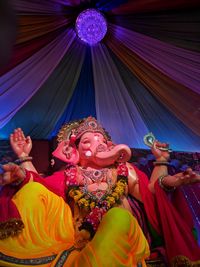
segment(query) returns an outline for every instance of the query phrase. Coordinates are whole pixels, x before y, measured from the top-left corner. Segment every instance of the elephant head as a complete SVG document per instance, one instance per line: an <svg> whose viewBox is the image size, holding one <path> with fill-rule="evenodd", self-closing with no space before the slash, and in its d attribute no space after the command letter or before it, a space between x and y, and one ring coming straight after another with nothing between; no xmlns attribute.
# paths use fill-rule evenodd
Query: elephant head
<svg viewBox="0 0 200 267"><path fill-rule="evenodd" d="M64 129L62 128L59 135L60 139L60 143L56 149L53 153L54 156L67 163L75 164L79 164L86 167L88 166L93 167L105 167L113 164L116 162L125 162L129 160L131 156L131 152L130 148L126 145L122 144L116 145L113 144L108 134L107 133L94 118L90 117L85 119L80 123L76 124L75 127L64 126ZM66 134L67 130L69 131L70 128L70 133Z"/></svg>

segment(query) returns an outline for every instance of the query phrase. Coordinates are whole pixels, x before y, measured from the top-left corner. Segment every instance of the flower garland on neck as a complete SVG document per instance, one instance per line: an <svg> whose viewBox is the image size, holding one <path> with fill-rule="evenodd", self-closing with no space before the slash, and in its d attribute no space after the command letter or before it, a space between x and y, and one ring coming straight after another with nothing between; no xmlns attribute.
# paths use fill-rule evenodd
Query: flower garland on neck
<svg viewBox="0 0 200 267"><path fill-rule="evenodd" d="M125 194L128 182L128 169L125 163L119 163L117 167L117 182L113 187L110 193L105 195L102 200L98 201L91 197L87 194L82 192L76 180L76 172L75 170L69 173L71 174L70 179L66 183L68 187L68 196L72 198L77 205L81 208L89 212L84 219L82 224L79 228L79 230L85 229L90 232L91 237L93 237L95 233L104 214L111 208L116 204L120 204L121 200L121 197Z"/></svg>

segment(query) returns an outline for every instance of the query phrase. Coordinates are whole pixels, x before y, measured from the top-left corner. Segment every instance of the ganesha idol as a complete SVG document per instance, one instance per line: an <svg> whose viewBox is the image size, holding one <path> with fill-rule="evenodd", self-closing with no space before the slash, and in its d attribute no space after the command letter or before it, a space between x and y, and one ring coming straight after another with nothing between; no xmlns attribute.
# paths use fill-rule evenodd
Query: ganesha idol
<svg viewBox="0 0 200 267"><path fill-rule="evenodd" d="M62 127L58 135L58 145L54 152L53 156L66 163L66 168L44 178L40 177L31 162L30 152L31 148L31 141L29 137L25 137L21 129L17 129L11 136L11 146L18 156L17 164L11 163L2 166L3 172L0 176L0 180L3 187L0 200L0 266L66 266L83 267L87 266L98 267L146 266L150 255L150 245L149 240L141 228L128 199L128 195L143 204L149 224L158 237L163 237L165 246L167 266L184 266L178 264L189 263L199 264L199 249L196 241L192 234L193 225L189 209L178 187L184 183L199 182L199 176L189 170L184 173L171 176L167 174L167 168L169 156L166 145L156 141L151 149L156 159L150 182L145 175L127 161L131 158L131 151L129 147L123 144L115 145L108 134L95 118L89 117L85 119L67 124ZM177 195L185 214L180 214L180 207L173 205L167 194Z"/></svg>

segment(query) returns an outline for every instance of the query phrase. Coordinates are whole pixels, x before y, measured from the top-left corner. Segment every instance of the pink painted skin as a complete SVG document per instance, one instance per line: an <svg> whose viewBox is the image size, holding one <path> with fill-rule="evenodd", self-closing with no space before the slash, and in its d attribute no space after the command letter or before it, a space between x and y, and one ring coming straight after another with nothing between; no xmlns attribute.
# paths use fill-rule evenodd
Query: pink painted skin
<svg viewBox="0 0 200 267"><path fill-rule="evenodd" d="M64 142L59 144L58 148L53 152L53 155L66 162L74 164L78 164L82 167L88 168L99 169L104 168L110 166L116 162L126 162L130 159L131 153L129 147L123 144L118 145L114 145L110 142L107 142L102 134L98 133L87 132L81 136L81 138L78 147L72 146L68 143ZM163 179L163 185L171 187L176 187L180 186L184 184L190 184L200 182L200 175L194 172L190 168L184 172L171 176L169 175ZM156 158L157 161L168 161L169 157L169 152L160 150L159 147L164 147L168 145L166 144L155 141L152 148L152 152ZM154 169L150 181L150 188L152 183L152 188L152 193L154 189L154 184L158 177L166 173L167 175L167 166L164 165Z"/></svg>
<svg viewBox="0 0 200 267"><path fill-rule="evenodd" d="M75 146L71 146L69 141L64 141L60 142L55 150L53 151L52 155L57 158L67 163L71 163L75 165L79 162L79 154Z"/></svg>
<svg viewBox="0 0 200 267"><path fill-rule="evenodd" d="M86 132L81 136L78 148L75 147L75 145L71 145L68 141L62 141L55 150L52 154L56 157L65 162L75 164L79 163L83 167L99 168L109 166L117 162L125 162L129 160L131 156L131 151L129 147L123 144L117 145L113 145L113 142L108 142L101 133Z"/></svg>
<svg viewBox="0 0 200 267"><path fill-rule="evenodd" d="M63 141L59 143L56 149L53 153L54 156L67 163L70 163L76 165L78 164L82 167L89 167L94 169L98 169L105 168L112 165L116 162L124 162L128 161L131 155L131 152L128 146L122 144L118 145L114 145L111 141L107 141L102 134L98 133L91 132L87 132L81 136L79 144L77 148L74 142L67 141ZM18 157L23 156L28 156L32 147L32 142L30 137L25 137L23 132L19 127L11 134L10 139L13 150L17 155ZM190 184L200 182L200 175L189 169L184 172L172 176L169 175L163 179L163 185L171 187L176 187L180 186L184 184ZM159 147L166 147L167 144L155 141L152 147L152 151L157 161L169 161L169 152L160 150ZM154 184L158 177L166 173L167 173L167 166L159 166L154 169L151 176L150 183L151 184L154 189ZM32 171L37 172L33 166L31 162L25 162L20 166ZM5 171L2 166L2 171L1 177Z"/></svg>

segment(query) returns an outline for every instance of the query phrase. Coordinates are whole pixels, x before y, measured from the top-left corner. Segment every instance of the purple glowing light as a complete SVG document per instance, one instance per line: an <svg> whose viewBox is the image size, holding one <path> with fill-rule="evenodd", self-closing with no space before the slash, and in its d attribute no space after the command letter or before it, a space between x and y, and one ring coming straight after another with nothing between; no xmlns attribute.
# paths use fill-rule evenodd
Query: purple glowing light
<svg viewBox="0 0 200 267"><path fill-rule="evenodd" d="M90 45L93 45L101 41L104 37L107 31L107 23L105 17L98 11L94 9L88 9L86 10L85 10L79 14L76 20L76 31L79 38Z"/></svg>

